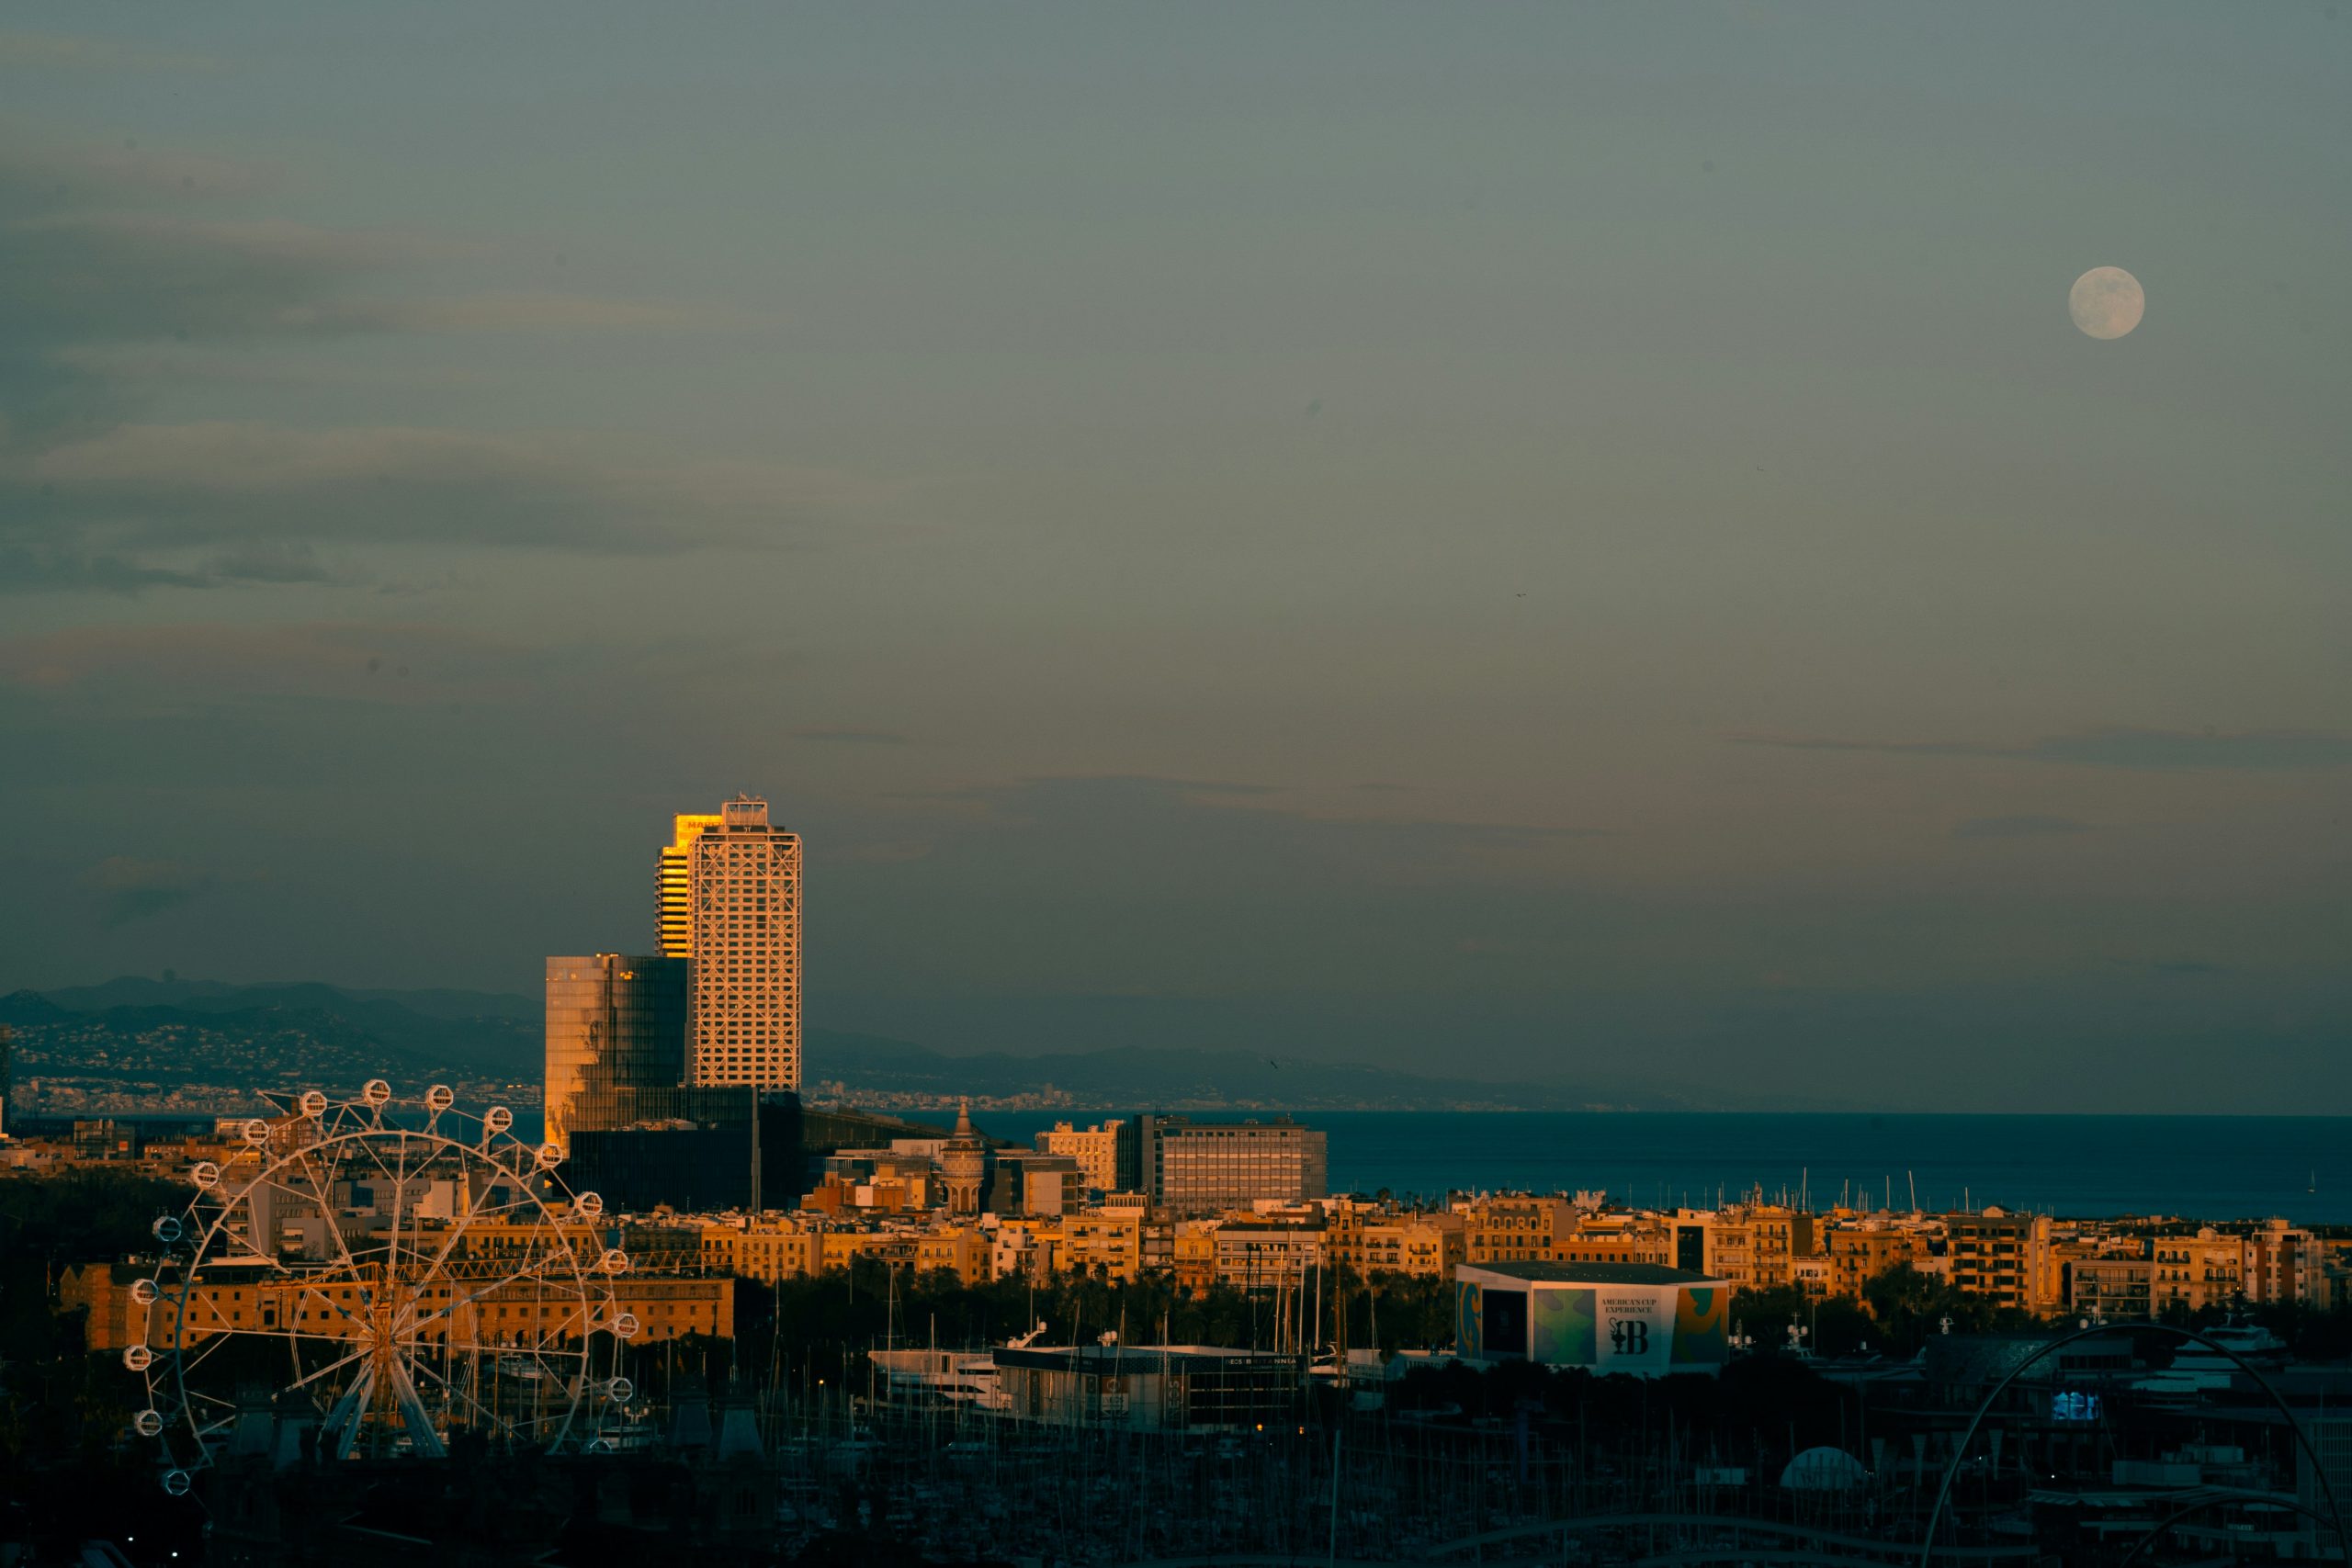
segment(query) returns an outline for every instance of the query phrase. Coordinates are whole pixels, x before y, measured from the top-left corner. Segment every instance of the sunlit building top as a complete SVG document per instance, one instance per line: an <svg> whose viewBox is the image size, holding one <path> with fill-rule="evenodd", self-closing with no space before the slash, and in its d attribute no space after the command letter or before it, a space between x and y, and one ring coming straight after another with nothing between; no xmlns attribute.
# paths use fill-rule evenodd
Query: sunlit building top
<svg viewBox="0 0 2352 1568"><path fill-rule="evenodd" d="M692 957L694 925L691 895L691 844L703 831L721 826L720 814L676 814L673 818L673 840L661 849L657 874L658 951L663 958L684 959Z"/></svg>

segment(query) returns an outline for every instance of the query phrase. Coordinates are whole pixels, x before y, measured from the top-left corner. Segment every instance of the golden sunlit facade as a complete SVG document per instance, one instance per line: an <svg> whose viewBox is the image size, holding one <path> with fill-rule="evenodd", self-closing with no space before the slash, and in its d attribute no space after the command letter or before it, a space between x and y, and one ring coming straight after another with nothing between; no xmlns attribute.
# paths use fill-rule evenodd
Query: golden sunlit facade
<svg viewBox="0 0 2352 1568"><path fill-rule="evenodd" d="M147 1266L95 1263L70 1269L60 1287L68 1304L87 1308L89 1348L115 1351L132 1343L194 1344L222 1333L300 1333L317 1337L365 1338L368 1280L343 1281L325 1289L265 1267L219 1271L225 1277L202 1280L186 1297L186 1324L180 1323L181 1297L170 1292L151 1306L139 1306L130 1292ZM447 1280L407 1294L378 1292L417 1315L419 1337L439 1344L534 1344L577 1339L583 1327L581 1297L527 1280L494 1283L472 1295ZM625 1312L638 1318L642 1338L659 1340L691 1333L724 1337L732 1336L734 1300L731 1280L628 1274L612 1281L612 1301L591 1303L583 1323L590 1331L610 1329L612 1317Z"/></svg>
<svg viewBox="0 0 2352 1568"><path fill-rule="evenodd" d="M694 922L691 892L692 874L691 846L699 834L720 826L723 818L718 814L674 814L673 841L661 849L657 876L657 910L658 951L663 958L686 959L693 957Z"/></svg>

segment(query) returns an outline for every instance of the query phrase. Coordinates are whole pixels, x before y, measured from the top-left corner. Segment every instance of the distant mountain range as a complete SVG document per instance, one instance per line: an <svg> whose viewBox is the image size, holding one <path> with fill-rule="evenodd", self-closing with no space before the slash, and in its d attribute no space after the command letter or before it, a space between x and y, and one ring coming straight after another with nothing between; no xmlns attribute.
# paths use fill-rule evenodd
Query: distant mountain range
<svg viewBox="0 0 2352 1568"><path fill-rule="evenodd" d="M450 990L358 990L315 983L253 985L123 977L101 985L0 996L0 1021L14 1028L17 1105L27 1114L251 1110L254 1090L316 1087L353 1091L368 1077L451 1082L464 1094L495 1095L509 1103L534 1103L543 1064L542 1003L522 995ZM1414 1075L1357 1065L1295 1060L1230 1049L1120 1048L1085 1053L953 1055L901 1040L809 1028L805 1089L808 1098L888 1110L936 1110L968 1095L979 1106L1042 1108L1514 1110L1634 1109L1622 1095L1555 1084L1499 1083ZM1690 1109L1679 1096L1644 1093L1641 1109Z"/></svg>
<svg viewBox="0 0 2352 1568"><path fill-rule="evenodd" d="M535 1103L543 1063L543 1031L537 1005L520 998L447 991L359 991L311 983L239 987L205 982L124 978L92 987L0 995L0 1022L14 1031L12 1106L19 1114L99 1114L147 1111L193 1114L255 1110L255 1091L317 1087L351 1093L368 1078L448 1082L465 1097Z"/></svg>

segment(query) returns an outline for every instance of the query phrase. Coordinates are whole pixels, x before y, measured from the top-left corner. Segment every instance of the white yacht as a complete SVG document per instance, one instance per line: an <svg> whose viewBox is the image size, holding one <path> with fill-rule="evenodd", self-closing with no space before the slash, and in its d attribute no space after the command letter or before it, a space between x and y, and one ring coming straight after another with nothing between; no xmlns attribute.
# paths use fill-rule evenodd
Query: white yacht
<svg viewBox="0 0 2352 1568"><path fill-rule="evenodd" d="M2132 1388L2144 1397L2161 1402L2191 1403L2203 1399L2209 1392L2229 1390L2244 1364L2264 1373L2285 1366L2290 1348L2263 1325L2233 1321L2198 1331L2212 1345L2184 1342L2168 1369L2135 1382Z"/></svg>
<svg viewBox="0 0 2352 1568"><path fill-rule="evenodd" d="M910 1410L940 1404L989 1413L1001 1413L1011 1406L1003 1391L992 1350L955 1351L929 1349L872 1351L871 1359L880 1375L879 1402L888 1407Z"/></svg>

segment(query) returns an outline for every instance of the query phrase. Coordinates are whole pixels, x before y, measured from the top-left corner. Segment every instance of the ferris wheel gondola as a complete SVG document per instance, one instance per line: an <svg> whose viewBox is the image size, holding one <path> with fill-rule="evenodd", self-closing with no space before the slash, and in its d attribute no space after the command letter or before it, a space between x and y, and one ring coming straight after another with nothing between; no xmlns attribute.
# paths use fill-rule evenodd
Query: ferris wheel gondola
<svg viewBox="0 0 2352 1568"><path fill-rule="evenodd" d="M132 1428L163 1449L165 1489L178 1495L226 1451L312 1452L323 1461L444 1456L467 1434L494 1449L558 1451L592 1447L618 1380L597 1368L639 1325L615 1307L612 1281L628 1264L606 1235L595 1194L571 1195L556 1174L561 1151L514 1138L512 1112L495 1106L478 1118L456 1110L453 1091L437 1084L408 1106L379 1078L345 1101L312 1089L245 1123L235 1156L191 1168L196 1193L185 1214L159 1217L153 1229L161 1261L130 1291L145 1324L122 1358L148 1390Z"/></svg>

